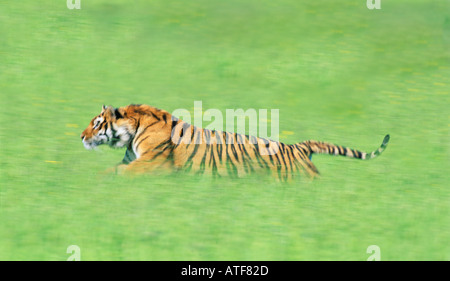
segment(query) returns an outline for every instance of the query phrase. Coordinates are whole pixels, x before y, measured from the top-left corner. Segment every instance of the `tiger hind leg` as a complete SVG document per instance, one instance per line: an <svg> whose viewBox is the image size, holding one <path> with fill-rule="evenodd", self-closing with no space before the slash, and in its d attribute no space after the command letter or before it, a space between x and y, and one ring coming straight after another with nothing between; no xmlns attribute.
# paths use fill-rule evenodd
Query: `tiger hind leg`
<svg viewBox="0 0 450 281"><path fill-rule="evenodd" d="M317 178L321 175L320 174L318 170L315 165L311 162L312 155L311 155L306 159L304 161L306 165L304 168L305 173L311 178Z"/></svg>

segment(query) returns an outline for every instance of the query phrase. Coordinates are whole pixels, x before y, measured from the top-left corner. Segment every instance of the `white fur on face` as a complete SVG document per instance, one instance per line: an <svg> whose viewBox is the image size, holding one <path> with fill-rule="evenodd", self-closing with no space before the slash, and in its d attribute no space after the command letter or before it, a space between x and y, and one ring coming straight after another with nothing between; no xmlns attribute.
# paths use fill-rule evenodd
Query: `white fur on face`
<svg viewBox="0 0 450 281"><path fill-rule="evenodd" d="M84 138L83 140L83 144L86 149L93 149L99 145L103 144L108 142L108 136L104 134L101 134L101 132L99 132L91 138L89 139ZM103 129L102 131L104 131Z"/></svg>
<svg viewBox="0 0 450 281"><path fill-rule="evenodd" d="M95 133L92 137L88 139L84 138L82 142L86 149L93 149L100 145L104 144L108 144L112 147L117 148L127 147L132 139L132 134L129 132L127 123L120 126L114 123L110 122L103 126L101 130L98 129L102 123L104 119L100 116L95 119L93 128ZM95 130L98 130L96 133Z"/></svg>
<svg viewBox="0 0 450 281"><path fill-rule="evenodd" d="M110 131L112 136L110 140L109 145L116 148L120 148L128 146L131 140L132 136L128 129L128 126L125 124L121 126L115 125L117 124L112 123L115 132L113 136L112 134L112 130L111 129L107 130Z"/></svg>
<svg viewBox="0 0 450 281"><path fill-rule="evenodd" d="M84 138L82 141L85 148L90 150L95 148L99 145L106 143L107 143L110 138L111 134L111 132L110 131L108 135L108 130L105 131L105 127L101 130L100 130L92 137L88 139ZM95 130L101 125L104 120L103 116L98 116L93 122L93 130Z"/></svg>
<svg viewBox="0 0 450 281"><path fill-rule="evenodd" d="M101 116L97 117L94 121L94 124L93 129L95 129L103 122L104 118Z"/></svg>

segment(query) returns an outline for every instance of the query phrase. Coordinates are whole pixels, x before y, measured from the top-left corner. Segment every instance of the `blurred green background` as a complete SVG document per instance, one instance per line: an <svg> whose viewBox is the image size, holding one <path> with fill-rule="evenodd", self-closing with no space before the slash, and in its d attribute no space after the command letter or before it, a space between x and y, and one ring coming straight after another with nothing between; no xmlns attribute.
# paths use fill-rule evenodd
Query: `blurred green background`
<svg viewBox="0 0 450 281"><path fill-rule="evenodd" d="M367 246L379 245L382 260L450 260L449 168L450 3L446 1L382 1L382 10L367 10L366 0L338 1L258 0L136 1L114 0L81 1L82 10L68 10L65 0L39 1L24 0L0 2L0 93L1 97L0 260L66 260L68 245L79 245L82 260L367 260ZM318 181L301 180L286 184L274 183L271 179L251 177L238 180L214 180L208 177L151 175L131 178L100 173L122 160L124 151L105 147L97 151L86 151L78 136L104 104L120 107L133 103L149 104L170 111L180 108L192 109L194 100L202 101L204 109L280 109L280 140L287 143L318 139L369 151L377 148L385 134L391 134L391 142L381 158L366 162L329 156L315 156L313 160L323 176Z"/></svg>

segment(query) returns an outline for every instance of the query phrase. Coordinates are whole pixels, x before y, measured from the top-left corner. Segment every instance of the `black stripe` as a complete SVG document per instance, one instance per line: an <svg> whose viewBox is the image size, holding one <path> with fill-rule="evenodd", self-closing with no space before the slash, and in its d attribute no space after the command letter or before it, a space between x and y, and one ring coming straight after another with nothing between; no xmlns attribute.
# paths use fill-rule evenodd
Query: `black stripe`
<svg viewBox="0 0 450 281"><path fill-rule="evenodd" d="M283 153L279 153L280 157L281 159L282 157L282 159L285 167L286 173L288 169L287 166L284 155Z"/></svg>
<svg viewBox="0 0 450 281"><path fill-rule="evenodd" d="M206 144L209 144L207 145L211 144L211 131L207 129L204 129L205 136L205 140Z"/></svg>
<svg viewBox="0 0 450 281"><path fill-rule="evenodd" d="M157 119L159 121L161 121L161 119L152 112L151 111L151 115L153 115L153 117Z"/></svg>
<svg viewBox="0 0 450 281"><path fill-rule="evenodd" d="M227 146L229 144L228 137L228 132L223 132L225 143Z"/></svg>
<svg viewBox="0 0 450 281"><path fill-rule="evenodd" d="M352 150L356 158L361 158L362 156L361 152L356 150Z"/></svg>
<svg viewBox="0 0 450 281"><path fill-rule="evenodd" d="M243 160L246 160L246 164L247 162L252 173L254 170L252 163L251 158L247 151L247 149L246 149L244 144L242 144L241 147L242 147L241 150L243 151L243 155L242 156ZM244 155L248 157L249 160L247 160L244 156ZM262 167L261 163L260 166Z"/></svg>
<svg viewBox="0 0 450 281"><path fill-rule="evenodd" d="M227 167L227 171L230 176L234 176L237 177L238 175L237 168L235 164L232 161L227 152L227 164L226 162Z"/></svg>
<svg viewBox="0 0 450 281"><path fill-rule="evenodd" d="M208 166L211 167L211 162L212 164L213 160L215 165L215 160L213 147L211 145L211 150L210 157L209 161Z"/></svg>
<svg viewBox="0 0 450 281"><path fill-rule="evenodd" d="M119 108L115 108L114 113L115 118L118 119L123 118L122 114L120 113Z"/></svg>
<svg viewBox="0 0 450 281"><path fill-rule="evenodd" d="M99 124L98 128L99 132L103 127L105 123L106 125L106 120L103 120L101 124Z"/></svg>
<svg viewBox="0 0 450 281"><path fill-rule="evenodd" d="M190 162L191 162L196 153L197 153L199 145L195 145L193 152L191 154L185 164L185 166ZM192 164L191 165L192 167Z"/></svg>
<svg viewBox="0 0 450 281"><path fill-rule="evenodd" d="M222 165L222 156L223 148L223 144L217 144L217 145L216 149L218 154L219 160L219 161Z"/></svg>
<svg viewBox="0 0 450 281"><path fill-rule="evenodd" d="M256 138L252 136L253 139L252 140L253 143L252 144L254 147L254 151L256 159L257 157L258 162L262 168L261 161L264 164L265 168L269 170L269 167L266 161L264 160L259 151L259 145Z"/></svg>
<svg viewBox="0 0 450 281"><path fill-rule="evenodd" d="M171 138L173 139L175 131L175 129L180 120L177 118L173 116L172 115L171 132Z"/></svg>
<svg viewBox="0 0 450 281"><path fill-rule="evenodd" d="M238 163L240 162L239 159L238 154L234 145L234 144L229 145L231 146L231 151L233 154Z"/></svg>
<svg viewBox="0 0 450 281"><path fill-rule="evenodd" d="M252 173L254 170L252 164L251 166L251 161L249 161L250 157L246 158L246 154L248 157L248 154L243 144L239 144L239 143L237 144L241 152L241 155L244 168L246 173L249 173L249 169L250 169Z"/></svg>
<svg viewBox="0 0 450 281"><path fill-rule="evenodd" d="M171 146L169 142L164 148L152 157L152 160L159 156L163 153L168 149L172 147Z"/></svg>
<svg viewBox="0 0 450 281"><path fill-rule="evenodd" d="M298 160L295 156L293 150L293 145L289 145L288 148L289 151L292 156L293 160L293 164L294 162L296 169L297 167L297 171L300 171L299 167L298 167L296 162L298 162Z"/></svg>
<svg viewBox="0 0 450 281"><path fill-rule="evenodd" d="M151 136L146 136L146 137L139 141L136 145L136 150L137 150L140 144L148 138Z"/></svg>
<svg viewBox="0 0 450 281"><path fill-rule="evenodd" d="M139 129L140 125L140 122L141 118L140 118L137 120L135 132L137 133Z"/></svg>
<svg viewBox="0 0 450 281"><path fill-rule="evenodd" d="M205 167L206 157L210 147L208 146L210 145L207 145L205 151L205 152L202 158L201 162L199 166L199 169L198 174L203 174L205 170Z"/></svg>
<svg viewBox="0 0 450 281"><path fill-rule="evenodd" d="M287 151L286 154L287 154L290 165L291 170L292 174L294 171L292 165L292 160L289 153L289 147L285 150ZM284 143L283 146L285 146Z"/></svg>
<svg viewBox="0 0 450 281"><path fill-rule="evenodd" d="M184 166L183 165L183 170L187 172L188 172L192 169L193 163L194 162L186 162Z"/></svg>
<svg viewBox="0 0 450 281"><path fill-rule="evenodd" d="M171 139L168 139L164 141L158 144L159 145L155 147L155 150L160 148L171 143Z"/></svg>
<svg viewBox="0 0 450 281"><path fill-rule="evenodd" d="M195 126L191 126L193 127L189 127L191 131L191 133L190 131L191 135L190 142L187 144L186 149L194 142L194 139L196 128ZM187 131L187 128L186 129Z"/></svg>
<svg viewBox="0 0 450 281"><path fill-rule="evenodd" d="M148 128L156 124L157 123L159 122L155 121L156 122L152 123L151 124L146 126L141 133L140 132L138 136L135 136L134 141L135 142L145 133ZM140 122L138 122L139 127L140 126ZM136 131L137 133L137 130Z"/></svg>
<svg viewBox="0 0 450 281"><path fill-rule="evenodd" d="M215 158L216 157L212 156L213 162L212 171L212 175L215 176L217 175L220 176L218 173L217 165L216 164ZM213 155L213 153L210 154Z"/></svg>
<svg viewBox="0 0 450 281"><path fill-rule="evenodd" d="M117 132L111 124L111 129L113 138L117 138L116 134Z"/></svg>
<svg viewBox="0 0 450 281"><path fill-rule="evenodd" d="M334 146L330 146L330 152L328 153L332 154L336 154L335 153L336 148Z"/></svg>
<svg viewBox="0 0 450 281"><path fill-rule="evenodd" d="M222 158L223 146L223 142L221 138L222 134L215 133L216 137L217 141L218 139L216 149L218 154L219 160L219 161L222 165Z"/></svg>
<svg viewBox="0 0 450 281"><path fill-rule="evenodd" d="M311 170L317 173L318 173L318 170L313 166L311 161L306 161L307 159L309 160L309 158L305 155L306 151L302 146L300 150L299 148L299 152L302 154L303 158L305 161L303 161Z"/></svg>
<svg viewBox="0 0 450 281"><path fill-rule="evenodd" d="M296 144L293 146L296 148L300 155L301 160L305 160L307 158L303 151L303 149Z"/></svg>

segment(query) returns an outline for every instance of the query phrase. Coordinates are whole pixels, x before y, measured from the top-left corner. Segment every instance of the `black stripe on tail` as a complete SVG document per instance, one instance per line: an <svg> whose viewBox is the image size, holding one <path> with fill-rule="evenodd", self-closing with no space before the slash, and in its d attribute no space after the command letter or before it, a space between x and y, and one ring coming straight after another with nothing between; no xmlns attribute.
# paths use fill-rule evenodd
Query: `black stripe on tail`
<svg viewBox="0 0 450 281"><path fill-rule="evenodd" d="M311 153L324 154L339 155L358 159L367 160L375 158L381 154L385 150L390 139L390 135L386 135L380 147L376 150L370 153L368 153L352 149L347 147L339 146L330 143L313 141L313 140L303 142L302 144L308 147Z"/></svg>

